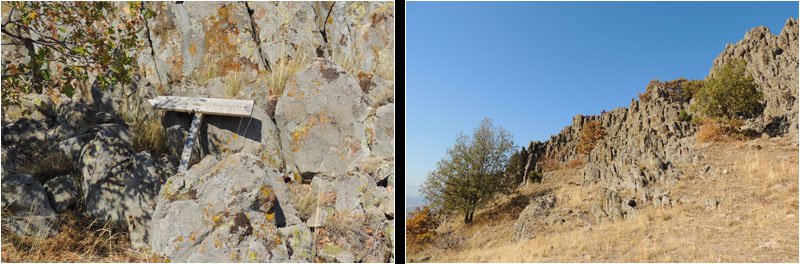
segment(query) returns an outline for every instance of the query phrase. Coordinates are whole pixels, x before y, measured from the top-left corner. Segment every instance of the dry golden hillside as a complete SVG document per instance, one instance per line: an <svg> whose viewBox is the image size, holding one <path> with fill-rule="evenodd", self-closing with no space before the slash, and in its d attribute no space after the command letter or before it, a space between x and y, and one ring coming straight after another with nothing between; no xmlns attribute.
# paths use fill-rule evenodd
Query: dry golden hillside
<svg viewBox="0 0 800 264"><path fill-rule="evenodd" d="M761 138L748 141L727 141L697 147L704 158L697 164L676 164L684 173L677 186L671 189L672 196L680 198L674 207L655 207L652 203L637 207L636 213L628 219L613 221L605 219L599 222L582 214L603 193L597 185L582 186L581 165L556 171L539 184L531 184L518 190L516 194L499 197L477 213L474 222L465 225L458 215L450 216L436 232L440 234L451 232L450 241L464 240L458 247L441 250L442 237L430 244L408 248L408 260L414 262L798 262L798 145L791 140L784 138ZM555 194L558 202L549 214L562 216L564 220L546 224L528 241L512 242L515 220L532 198L547 193ZM702 172L706 164L717 169L717 173Z"/></svg>

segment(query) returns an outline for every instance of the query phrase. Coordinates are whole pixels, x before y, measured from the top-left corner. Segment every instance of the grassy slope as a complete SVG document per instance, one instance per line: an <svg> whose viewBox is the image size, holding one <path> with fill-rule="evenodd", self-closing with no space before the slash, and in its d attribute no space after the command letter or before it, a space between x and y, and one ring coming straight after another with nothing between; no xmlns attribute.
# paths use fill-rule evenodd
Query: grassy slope
<svg viewBox="0 0 800 264"><path fill-rule="evenodd" d="M583 188L578 185L582 182L580 168L562 168L542 183L520 188L517 194L496 198L494 204L478 212L475 222L464 226L459 216L452 216L438 231L455 230L467 239L462 247L451 250L441 250L429 246L409 248L409 261L449 262L798 262L798 147L789 140L781 138L723 142L698 148L706 156L702 163L732 171L715 177L698 173L701 164L677 164L684 174L677 186L672 189L672 197L696 197L696 202L681 203L673 208L656 208L650 203L628 220L596 223L593 218L585 221L575 213L589 208L602 189L595 185ZM518 243L512 242L514 222L531 197L546 192L554 192L559 200L552 212L562 215L567 222L548 226L533 239ZM724 198L718 209L707 209L704 202L710 198Z"/></svg>

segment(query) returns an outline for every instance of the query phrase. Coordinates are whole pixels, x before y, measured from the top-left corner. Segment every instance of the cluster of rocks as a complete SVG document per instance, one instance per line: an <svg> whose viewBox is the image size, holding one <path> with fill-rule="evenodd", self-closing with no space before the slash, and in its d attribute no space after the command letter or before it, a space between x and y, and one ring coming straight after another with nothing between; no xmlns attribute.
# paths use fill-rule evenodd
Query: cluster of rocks
<svg viewBox="0 0 800 264"><path fill-rule="evenodd" d="M602 113L598 116L575 115L572 125L568 126L545 142L532 142L518 153L522 157L526 175L531 170L541 171L563 166L576 159L582 159L584 163L582 170L584 187L594 184L600 184L602 194L590 211L596 221L623 219L635 214L636 208L651 204L655 206L673 206L682 198L670 196L670 189L683 177L683 173L676 165L697 162L703 158L694 148L697 128L679 115L682 110L691 113L689 106L693 102L672 97L661 82L651 82L643 98L650 98L646 100L632 100L629 106ZM746 126L768 136L788 136L796 139L798 135L797 122L798 63L797 52L798 24L790 17L780 35L774 35L762 26L749 31L739 43L727 47L714 62L714 69L732 59L739 58L748 62L748 70L753 76L759 88L764 94L764 111L762 115L747 121ZM598 122L605 130L605 135L588 154L578 154L577 147L584 126L590 122ZM536 218L542 218L542 204L535 197L520 217L515 227L515 239L529 236L526 226L536 226Z"/></svg>
<svg viewBox="0 0 800 264"><path fill-rule="evenodd" d="M140 70L133 75L133 83L100 89L92 77L90 93L77 92L73 98L25 95L20 106L11 106L4 113L2 148L3 190L3 225L19 235L48 236L57 233L58 212L77 209L88 216L127 225L133 246L147 249L172 261L213 262L242 261L265 262L385 262L394 260L394 2L347 3L307 2L247 3L167 2L147 4L157 16L137 23L146 29L136 35L144 42L134 51ZM175 170L191 120L190 114L170 112L160 113L145 101L159 95L255 99L253 114L250 118L204 117L188 172L179 173ZM152 157L145 150L137 153L132 145L137 133L125 122L149 120L160 117L168 149L161 157ZM264 77L288 60L297 60L307 58L297 73L287 78L284 90L275 90ZM301 217L296 208L302 204L288 189L305 191L308 197L335 197L331 203L316 205L310 218ZM51 155L66 165L62 173L33 173L23 165ZM3 48L3 60L23 60L27 55L24 50ZM232 90L231 80L237 80L242 89ZM109 25L118 26L125 22L110 18ZM125 3L115 3L124 12Z"/></svg>
<svg viewBox="0 0 800 264"><path fill-rule="evenodd" d="M79 100L74 101L69 98L59 98L59 104L40 96L38 109L26 109L22 111L39 111L43 109L53 109L42 113L42 117L20 118L3 124L3 197L3 206L13 217L3 217L4 225L8 224L17 234L50 236L58 232L56 214L75 207L80 200L85 213L100 220L128 221L133 244L142 247L147 239L149 216L153 209L160 184L156 163L162 163L160 167L169 167L169 159L154 161L146 151L135 153L131 145L132 133L126 125L117 123L118 118L107 118L111 113L99 111ZM85 119L73 119L82 116L93 116Z"/></svg>

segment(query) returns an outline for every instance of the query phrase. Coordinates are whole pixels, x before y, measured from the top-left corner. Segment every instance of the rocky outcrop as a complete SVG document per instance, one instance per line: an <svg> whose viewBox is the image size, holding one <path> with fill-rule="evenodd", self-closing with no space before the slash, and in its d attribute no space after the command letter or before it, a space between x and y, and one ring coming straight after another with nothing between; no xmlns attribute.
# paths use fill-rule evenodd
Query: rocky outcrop
<svg viewBox="0 0 800 264"><path fill-rule="evenodd" d="M532 168L540 172L559 168L576 159L581 159L584 163L582 170L584 187L595 184L601 185L601 198L595 201L591 211L596 221L623 219L635 214L637 208L644 206L673 206L682 198L671 196L670 189L684 177L677 165L698 162L703 156L694 150L696 126L679 118L679 111L688 111L691 101L671 96L662 82L651 82L639 100L632 100L629 106L602 113L598 116L575 115L572 125L568 126L545 142L532 142L515 155L521 157L525 172L510 172L527 175L527 171ZM712 70L733 59L741 58L748 62L747 70L753 75L759 90L765 94L763 114L747 121L747 126L766 136L785 136L798 138L797 117L798 68L797 49L798 26L796 21L790 17L780 35L773 35L763 26L747 32L744 39L735 45L729 44L715 61ZM605 131L605 136L586 154L578 154L577 149L583 129L589 122L597 122ZM538 212L539 203L532 203L519 218L516 233L530 233L522 230L533 212Z"/></svg>
<svg viewBox="0 0 800 264"><path fill-rule="evenodd" d="M339 175L352 168L355 162L368 156L370 151L366 140L366 130L363 123L367 116L367 107L362 98L363 94L356 80L337 65L319 57L309 67L292 77L276 107L276 123L280 129L281 143L288 168L304 174L318 174L325 173Z"/></svg>
<svg viewBox="0 0 800 264"><path fill-rule="evenodd" d="M715 69L735 59L742 59L747 62L747 71L752 75L759 89L764 95L764 106L762 115L748 122L750 126L758 131L764 131L772 136L789 135L796 138L798 134L798 73L798 21L789 17L779 35L772 34L767 27L762 26L754 28L746 33L743 39L735 44L728 44L725 49L714 61L710 74L713 75Z"/></svg>

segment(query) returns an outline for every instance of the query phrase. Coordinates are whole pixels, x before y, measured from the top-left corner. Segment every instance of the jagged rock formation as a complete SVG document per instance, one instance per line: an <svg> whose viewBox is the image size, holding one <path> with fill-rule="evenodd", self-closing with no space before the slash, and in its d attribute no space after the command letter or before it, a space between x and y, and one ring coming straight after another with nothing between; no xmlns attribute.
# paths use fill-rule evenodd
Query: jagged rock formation
<svg viewBox="0 0 800 264"><path fill-rule="evenodd" d="M657 206L672 206L682 198L670 196L670 187L675 185L684 175L675 165L700 161L703 157L694 150L696 126L679 119L680 110L689 111L690 102L670 96L667 90L661 83L653 82L648 87L645 96L648 100L632 100L628 108L621 107L597 116L575 115L572 125L568 126L545 142L533 142L516 154L523 158L526 177L529 169L542 171L565 166L568 162L583 158L583 187L598 183L603 189L604 197L596 201L590 212L598 222L604 219L622 219L635 213L637 207L652 205ZM748 121L748 126L768 136L798 137L797 119L798 65L797 50L798 22L790 18L779 36L773 35L763 27L756 28L748 32L743 40L735 45L729 44L714 62L715 68L734 58L744 58L748 63L748 70L754 77L760 91L764 93L764 111L762 115ZM578 154L577 147L582 128L589 122L599 122L605 130L606 136L586 155ZM530 237L524 227L533 225L531 215L541 215L540 203L534 200L520 217L515 227L515 238Z"/></svg>
<svg viewBox="0 0 800 264"><path fill-rule="evenodd" d="M743 39L735 44L728 44L725 49L715 60L710 74L713 75L714 69L734 59L744 59L747 63L747 70L754 78L760 90L764 95L764 105L763 114L757 118L749 121L751 127L759 131L763 130L772 136L787 135L797 138L798 132L798 70L798 21L789 17L779 35L772 34L766 27L762 26L754 28L746 33Z"/></svg>

